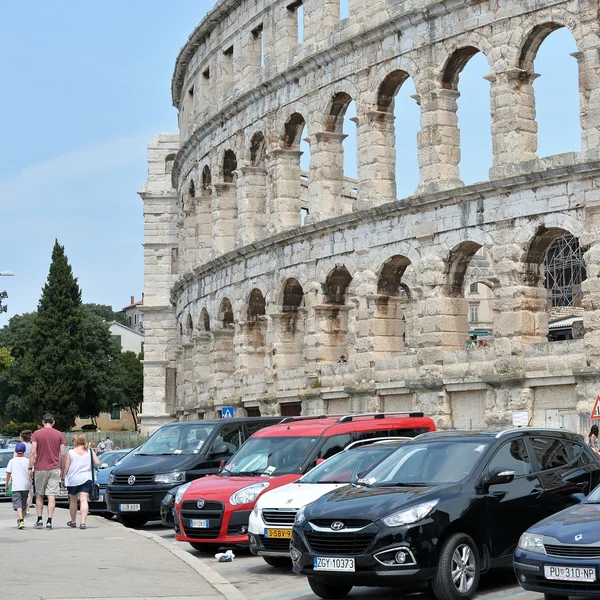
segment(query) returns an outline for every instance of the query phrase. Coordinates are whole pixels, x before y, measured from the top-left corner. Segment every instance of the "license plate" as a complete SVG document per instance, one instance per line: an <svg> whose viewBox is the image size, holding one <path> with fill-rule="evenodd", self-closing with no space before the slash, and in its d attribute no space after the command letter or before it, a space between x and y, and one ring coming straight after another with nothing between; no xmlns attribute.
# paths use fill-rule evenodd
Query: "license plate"
<svg viewBox="0 0 600 600"><path fill-rule="evenodd" d="M58 493L58 497L65 497L69 494L68 493L67 489L59 489Z"/></svg>
<svg viewBox="0 0 600 600"><path fill-rule="evenodd" d="M326 571L355 572L355 560L352 558L320 557L314 557L314 570Z"/></svg>
<svg viewBox="0 0 600 600"><path fill-rule="evenodd" d="M104 497L101 493L98 497L97 503L98 502L102 502L104 501Z"/></svg>
<svg viewBox="0 0 600 600"><path fill-rule="evenodd" d="M140 511L141 509L140 504L119 504L119 510L122 512L131 512Z"/></svg>
<svg viewBox="0 0 600 600"><path fill-rule="evenodd" d="M292 530L290 529L264 528L264 538L291 539L292 535Z"/></svg>
<svg viewBox="0 0 600 600"><path fill-rule="evenodd" d="M190 527L193 528L208 528L209 526L209 521L207 520L190 520Z"/></svg>
<svg viewBox="0 0 600 600"><path fill-rule="evenodd" d="M587 567L575 566L571 567L555 566L548 566L544 566L544 571L546 579L563 581L586 582L596 582L596 571L595 567Z"/></svg>
<svg viewBox="0 0 600 600"><path fill-rule="evenodd" d="M171 513L174 517L175 513L175 509L173 508L171 508Z"/></svg>

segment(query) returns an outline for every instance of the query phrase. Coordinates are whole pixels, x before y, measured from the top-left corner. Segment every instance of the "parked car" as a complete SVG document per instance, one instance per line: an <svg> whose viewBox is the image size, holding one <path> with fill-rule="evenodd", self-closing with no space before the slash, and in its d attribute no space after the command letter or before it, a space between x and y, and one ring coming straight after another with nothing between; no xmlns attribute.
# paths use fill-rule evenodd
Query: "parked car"
<svg viewBox="0 0 600 600"><path fill-rule="evenodd" d="M175 499L177 492L181 486L177 486L168 491L161 502L160 510L161 522L164 527L174 528L175 523L174 516L174 511Z"/></svg>
<svg viewBox="0 0 600 600"><path fill-rule="evenodd" d="M99 455L100 465L96 470L102 470L111 467L115 466L115 464L132 450L132 448L123 449L112 451L107 451Z"/></svg>
<svg viewBox="0 0 600 600"><path fill-rule="evenodd" d="M413 436L436 429L434 422L422 413L378 413L380 414L286 418L279 424L260 430L251 437L229 461L219 475L206 478L180 487L175 498L175 531L177 540L189 542L195 549L211 551L218 545L249 545L248 528L250 515L259 496L268 489L273 490L296 480L323 460L335 455L354 441L384 436Z"/></svg>
<svg viewBox="0 0 600 600"><path fill-rule="evenodd" d="M527 530L520 538L513 563L518 582L526 590L544 593L545 600L567 600L569 596L600 596L600 583L598 569L600 554L600 487L596 487L581 504L566 509L543 520Z"/></svg>
<svg viewBox="0 0 600 600"><path fill-rule="evenodd" d="M318 465L297 481L267 492L260 496L250 516L249 523L249 541L251 553L262 557L271 567L291 566L289 543L297 510L326 493L355 482L412 437L388 437L354 442L337 454Z"/></svg>
<svg viewBox="0 0 600 600"><path fill-rule="evenodd" d="M353 586L430 586L439 600L465 600L476 594L480 574L494 567L511 565L513 552L522 533L542 516L548 516L576 503L600 482L600 464L581 436L562 430L522 428L500 432L439 432L426 434L404 445L374 468L359 485L348 486L322 496L297 513L291 541L291 554L295 572L305 574L314 593L323 598L341 598L348 594Z"/></svg>
<svg viewBox="0 0 600 600"><path fill-rule="evenodd" d="M155 432L131 459L114 469L109 479L107 490L107 507L109 512L116 514L120 521L127 526L136 527L144 525L148 520L160 518L160 505L167 491L176 486L210 474L217 473L224 464L253 433L269 425L279 422L281 417L261 417L182 422L165 425Z"/></svg>
<svg viewBox="0 0 600 600"><path fill-rule="evenodd" d="M14 453L14 449L0 449L0 498L3 498L6 491L6 468L11 458L13 457Z"/></svg>

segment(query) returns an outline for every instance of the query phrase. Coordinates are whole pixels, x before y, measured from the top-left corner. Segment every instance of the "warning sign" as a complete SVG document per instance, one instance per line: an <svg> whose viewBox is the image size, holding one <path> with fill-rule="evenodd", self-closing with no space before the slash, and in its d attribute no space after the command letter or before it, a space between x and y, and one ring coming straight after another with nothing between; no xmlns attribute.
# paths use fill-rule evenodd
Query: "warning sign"
<svg viewBox="0 0 600 600"><path fill-rule="evenodd" d="M591 415L591 419L600 419L600 396L597 396Z"/></svg>

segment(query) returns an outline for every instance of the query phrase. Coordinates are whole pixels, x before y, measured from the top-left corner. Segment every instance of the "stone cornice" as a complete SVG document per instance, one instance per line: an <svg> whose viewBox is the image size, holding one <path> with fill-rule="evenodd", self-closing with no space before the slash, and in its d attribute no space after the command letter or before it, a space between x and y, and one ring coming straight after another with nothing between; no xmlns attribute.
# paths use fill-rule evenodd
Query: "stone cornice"
<svg viewBox="0 0 600 600"><path fill-rule="evenodd" d="M348 228L390 217L398 217L415 212L421 212L509 193L523 189L571 181L581 175L589 176L593 175L600 176L600 159L563 166L552 167L542 170L443 191L414 196L394 201L364 210L356 211L315 223L284 231L269 238L257 241L222 255L182 275L172 288L170 294L171 301L174 306L186 285L230 265L238 260L245 260L273 248L323 235L336 230Z"/></svg>

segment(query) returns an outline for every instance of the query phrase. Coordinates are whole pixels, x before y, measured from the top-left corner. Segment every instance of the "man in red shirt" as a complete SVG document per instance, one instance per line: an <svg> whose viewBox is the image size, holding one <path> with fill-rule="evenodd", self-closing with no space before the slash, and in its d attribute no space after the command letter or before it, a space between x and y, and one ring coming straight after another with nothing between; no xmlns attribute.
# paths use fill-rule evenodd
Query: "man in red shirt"
<svg viewBox="0 0 600 600"><path fill-rule="evenodd" d="M44 496L48 496L48 516L46 524L46 529L52 529L52 520L55 508L55 498L59 491L66 441L62 433L54 429L54 418L50 413L43 416L43 428L36 431L32 437L32 446L29 461L29 470L30 480L35 474L35 484L37 519L34 527L39 528L43 527L43 514Z"/></svg>

